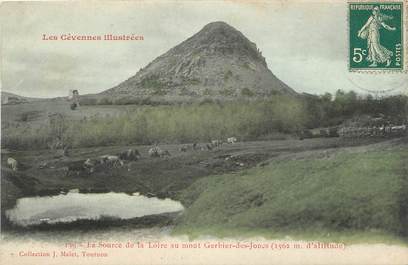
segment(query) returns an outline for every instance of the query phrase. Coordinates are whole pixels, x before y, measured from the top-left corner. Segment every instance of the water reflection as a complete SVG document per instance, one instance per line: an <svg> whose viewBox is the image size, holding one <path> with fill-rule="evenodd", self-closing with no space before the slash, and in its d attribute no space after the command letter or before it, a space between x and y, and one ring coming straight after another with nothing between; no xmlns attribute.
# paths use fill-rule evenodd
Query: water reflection
<svg viewBox="0 0 408 265"><path fill-rule="evenodd" d="M125 219L129 219L139 217L157 214L183 211L183 206L179 202L169 199L161 199L143 196L137 193L130 195L123 193L114 193L112 192L99 194L95 193L84 194L75 192L70 192L64 195L41 197L30 197L18 199L16 205L13 209L5 211L7 218L13 223L20 226L37 225L45 222L50 224L63 222L64 223L83 219L90 220L97 220L106 217Z"/></svg>

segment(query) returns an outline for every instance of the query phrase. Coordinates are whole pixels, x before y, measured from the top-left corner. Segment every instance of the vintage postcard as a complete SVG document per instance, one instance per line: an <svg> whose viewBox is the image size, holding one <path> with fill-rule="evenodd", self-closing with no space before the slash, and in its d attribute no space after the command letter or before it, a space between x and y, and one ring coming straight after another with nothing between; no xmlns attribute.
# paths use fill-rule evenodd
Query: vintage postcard
<svg viewBox="0 0 408 265"><path fill-rule="evenodd" d="M228 1L145 0L135 1L6 1L1 3L0 15L1 35L1 223L0 264L144 264L355 264L408 265L408 33L408 2L404 0L379 1L313 0Z"/></svg>

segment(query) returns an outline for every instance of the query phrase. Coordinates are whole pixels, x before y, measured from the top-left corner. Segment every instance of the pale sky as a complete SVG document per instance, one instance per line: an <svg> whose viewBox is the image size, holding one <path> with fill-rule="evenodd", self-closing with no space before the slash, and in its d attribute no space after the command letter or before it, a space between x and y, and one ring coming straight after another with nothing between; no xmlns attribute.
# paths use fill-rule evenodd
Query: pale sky
<svg viewBox="0 0 408 265"><path fill-rule="evenodd" d="M279 78L298 92L305 92L315 94L332 93L339 89L348 90L352 89L359 93L366 93L364 89L372 90L398 88L393 93L408 93L408 75L400 73L394 74L360 74L348 72L347 57L347 4L342 1L276 1L263 2L233 1L171 1L59 2L11 2L2 4L0 21L2 26L1 67L2 90L29 97L45 97L66 96L69 89L79 89L81 94L102 92L129 78L155 58L199 31L207 24L214 21L224 21L239 30L259 47L267 61L270 70ZM144 41L42 41L42 34L59 35L68 33L79 35L129 34L144 35Z"/></svg>

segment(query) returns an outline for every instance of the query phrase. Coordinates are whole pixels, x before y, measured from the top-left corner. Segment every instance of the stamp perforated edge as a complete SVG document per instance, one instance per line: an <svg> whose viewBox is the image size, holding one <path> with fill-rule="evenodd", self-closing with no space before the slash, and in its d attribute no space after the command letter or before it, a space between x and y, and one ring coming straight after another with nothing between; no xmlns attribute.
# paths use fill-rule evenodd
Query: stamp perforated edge
<svg viewBox="0 0 408 265"><path fill-rule="evenodd" d="M378 74L382 74L399 73L404 74L408 73L408 66L407 68L408 61L407 54L408 46L407 36L408 32L408 0L404 0L400 1L396 0L351 0L346 2L347 6L347 17L346 21L347 25L347 65L349 72L354 73ZM403 48L403 52L404 62L403 69L389 69L385 68L369 69L355 69L351 68L350 63L350 12L349 5L353 3L379 3L377 2L390 3L402 3L402 12L403 12L402 16Z"/></svg>

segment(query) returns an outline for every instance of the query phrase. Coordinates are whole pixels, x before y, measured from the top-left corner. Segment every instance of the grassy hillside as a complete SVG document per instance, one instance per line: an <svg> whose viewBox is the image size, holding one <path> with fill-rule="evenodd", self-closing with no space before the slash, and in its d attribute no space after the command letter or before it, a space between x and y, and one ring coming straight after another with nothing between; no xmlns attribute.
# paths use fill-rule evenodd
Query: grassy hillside
<svg viewBox="0 0 408 265"><path fill-rule="evenodd" d="M2 147L13 149L28 149L46 148L48 143L52 142L57 138L61 138L65 143L74 147L81 147L134 144L201 142L234 136L240 140L273 139L276 135L291 134L305 128L317 128L338 125L351 119L359 120L363 117L384 117L385 121L395 125L407 124L408 97L398 96L380 99L364 98L359 99L354 92L344 93L339 90L334 101L330 94L319 96L312 95L296 98L276 95L264 100L241 100L224 102L207 100L190 104L156 105L135 104L125 105L83 105L75 111L70 110L69 101L60 99L14 105L2 105ZM61 117L59 121L52 120L57 116Z"/></svg>
<svg viewBox="0 0 408 265"><path fill-rule="evenodd" d="M181 199L188 207L175 232L223 234L227 231L236 231L240 235L244 231L259 230L262 235L288 231L301 231L302 235L315 231L345 232L350 231L380 231L396 235L406 235L408 231L407 213L408 209L408 150L406 145L400 146L396 145L390 149L358 152L340 151L336 154L317 156L308 153L302 158L272 161L269 165L248 170L240 173L208 177L197 181L181 195Z"/></svg>
<svg viewBox="0 0 408 265"><path fill-rule="evenodd" d="M11 149L25 149L46 148L48 143L57 137L74 147L83 147L118 144L150 144L154 142L165 143L177 143L206 141L234 136L241 140L247 140L254 139L277 132L293 132L301 128L305 119L302 104L297 100L285 97L277 97L273 100L253 102L232 102L221 104L202 104L163 106L131 106L127 108L123 106L104 108L100 106L87 106L75 111L66 110L62 112L57 109L54 113L61 113L61 115L51 118L44 114L45 111L51 112L45 105L43 110L37 108L35 113L30 109L16 115L19 109L4 108L6 114L2 116L2 146ZM95 112L92 108L103 110L103 115L88 115ZM82 113L83 117L78 116Z"/></svg>

